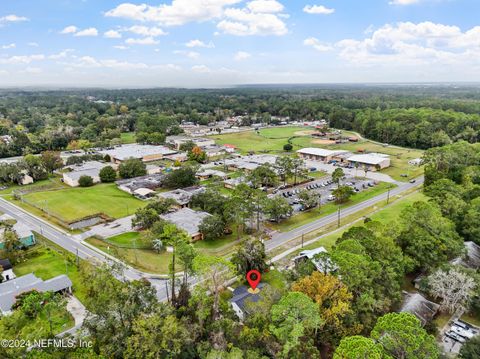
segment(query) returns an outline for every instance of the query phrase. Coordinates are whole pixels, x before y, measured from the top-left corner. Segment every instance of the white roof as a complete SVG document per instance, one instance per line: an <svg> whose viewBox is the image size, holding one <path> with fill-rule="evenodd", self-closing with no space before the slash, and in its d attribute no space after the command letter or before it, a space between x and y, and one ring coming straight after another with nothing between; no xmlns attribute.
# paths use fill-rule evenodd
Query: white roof
<svg viewBox="0 0 480 359"><path fill-rule="evenodd" d="M133 144L127 144L115 148L111 150L106 150L98 151L102 154L108 154L112 158L122 161L131 158L141 159L146 156L157 155L168 155L176 153L178 151L174 151L164 146L145 145Z"/></svg>
<svg viewBox="0 0 480 359"><path fill-rule="evenodd" d="M156 192L152 190L147 188L139 188L134 191L134 195L135 194L142 196L146 196L150 194L154 193Z"/></svg>
<svg viewBox="0 0 480 359"><path fill-rule="evenodd" d="M303 148L303 149L296 151L299 153L312 155L325 157L337 155L346 153L349 151L341 150L330 150L319 148Z"/></svg>
<svg viewBox="0 0 480 359"><path fill-rule="evenodd" d="M363 163L373 165L379 164L383 162L387 159L389 159L389 155L376 153L372 153L370 154L364 154L354 155L348 158L349 161Z"/></svg>

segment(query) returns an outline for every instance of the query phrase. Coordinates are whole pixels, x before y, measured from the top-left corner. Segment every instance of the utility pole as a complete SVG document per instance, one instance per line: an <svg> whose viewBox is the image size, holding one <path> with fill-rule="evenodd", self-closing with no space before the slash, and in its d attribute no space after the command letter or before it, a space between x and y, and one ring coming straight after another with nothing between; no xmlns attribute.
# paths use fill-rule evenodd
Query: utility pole
<svg viewBox="0 0 480 359"><path fill-rule="evenodd" d="M390 194L390 190L391 190L389 186L387 194L387 206L389 204Z"/></svg>
<svg viewBox="0 0 480 359"><path fill-rule="evenodd" d="M340 214L341 216L340 204L338 207L338 211L337 224L338 229L340 226Z"/></svg>
<svg viewBox="0 0 480 359"><path fill-rule="evenodd" d="M79 259L78 248L76 248L76 265L78 269L79 266Z"/></svg>
<svg viewBox="0 0 480 359"><path fill-rule="evenodd" d="M301 240L301 248L305 247L304 246L304 233L302 233Z"/></svg>

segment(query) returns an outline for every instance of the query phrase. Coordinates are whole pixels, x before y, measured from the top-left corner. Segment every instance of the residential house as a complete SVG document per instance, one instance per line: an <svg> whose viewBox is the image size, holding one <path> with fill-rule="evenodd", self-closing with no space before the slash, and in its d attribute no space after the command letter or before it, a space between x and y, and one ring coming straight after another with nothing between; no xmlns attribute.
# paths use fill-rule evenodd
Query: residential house
<svg viewBox="0 0 480 359"><path fill-rule="evenodd" d="M18 236L19 240L23 246L28 247L32 246L36 243L36 239L34 234L27 225L20 221L16 221L12 226L12 228ZM4 249L4 237L5 227L0 227L0 249ZM0 215L0 221L14 222L15 221L12 217L7 214Z"/></svg>
<svg viewBox="0 0 480 359"><path fill-rule="evenodd" d="M3 279L2 282L5 282L16 278L16 276L13 271L13 267L9 259L0 259L0 266L2 271L0 275L1 275Z"/></svg>
<svg viewBox="0 0 480 359"><path fill-rule="evenodd" d="M0 310L3 315L10 314L12 307L16 301L16 297L21 294L32 290L36 290L40 292L45 292L50 291L56 293L71 293L72 283L70 279L65 275L61 275L45 281L37 277L32 273L25 275L6 282L0 283Z"/></svg>
<svg viewBox="0 0 480 359"><path fill-rule="evenodd" d="M161 215L160 217L165 220L174 224L180 229L184 230L191 237L192 241L197 241L203 239L203 234L199 231L199 227L203 220L211 215L208 213L201 211L195 211L189 208L185 207L177 211Z"/></svg>
<svg viewBox="0 0 480 359"><path fill-rule="evenodd" d="M480 267L480 246L475 243L471 241L464 242L465 254L452 260L450 264L464 266L462 267L478 270Z"/></svg>
<svg viewBox="0 0 480 359"><path fill-rule="evenodd" d="M181 189L176 189L171 191L158 193L158 197L166 199L169 198L174 200L177 204L177 208L183 208L188 206L193 196L206 190L205 187L199 186L194 186Z"/></svg>
<svg viewBox="0 0 480 359"><path fill-rule="evenodd" d="M162 173L162 172L164 168L161 166L151 164L147 164L146 166L146 170L148 175L158 174Z"/></svg>
<svg viewBox="0 0 480 359"><path fill-rule="evenodd" d="M311 250L305 250L299 253L293 260L296 266L306 261L311 261L312 263L319 272L326 273L330 273L336 271L337 269L336 265L326 256L322 256L322 254L326 254L327 250L323 247L319 247Z"/></svg>
<svg viewBox="0 0 480 359"><path fill-rule="evenodd" d="M399 312L405 312L410 313L416 316L420 321L423 326L429 322L433 320L439 309L440 305L430 301L418 293L410 293L404 292L404 300Z"/></svg>
<svg viewBox="0 0 480 359"><path fill-rule="evenodd" d="M260 282L257 287L259 291L252 293L249 288L243 285L238 287L234 289L232 299L230 299L230 303L234 312L242 322L249 313L248 308L248 303L255 303L262 300L262 291L268 287L268 283Z"/></svg>
<svg viewBox="0 0 480 359"><path fill-rule="evenodd" d="M79 187L79 179L83 176L87 176L92 177L93 183L97 183L101 182L100 175L100 171L105 167L109 166L109 164L104 163L96 161L88 161L78 165L68 166L72 171L63 173L63 182L68 185L72 187Z"/></svg>

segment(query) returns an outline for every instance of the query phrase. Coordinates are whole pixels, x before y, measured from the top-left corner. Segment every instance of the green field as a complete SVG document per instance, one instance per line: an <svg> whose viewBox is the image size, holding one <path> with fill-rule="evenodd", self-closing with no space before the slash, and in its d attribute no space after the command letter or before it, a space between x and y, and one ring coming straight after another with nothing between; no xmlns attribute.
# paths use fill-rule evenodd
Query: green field
<svg viewBox="0 0 480 359"><path fill-rule="evenodd" d="M136 249L119 247L98 239L92 237L86 240L88 243L109 254L119 259L136 268L148 273L167 274L169 270L169 265L171 261L171 254L165 251L158 253L155 251L148 249Z"/></svg>
<svg viewBox="0 0 480 359"><path fill-rule="evenodd" d="M46 280L65 273L72 280L74 295L82 301L85 299L85 294L83 289L82 280L78 269L75 264L75 259L73 255L60 248L37 233L35 233L38 244L33 247L26 252L26 260L14 265L14 271L17 276L33 273L41 279Z"/></svg>
<svg viewBox="0 0 480 359"><path fill-rule="evenodd" d="M135 210L145 205L145 203L118 189L114 183L108 184L98 184L92 187L84 188L77 187L71 188L66 186L62 189L58 190L33 192L24 196L26 201L56 217L60 218L66 222L70 222L87 216L99 213L103 213L112 218L121 218L133 214Z"/></svg>
<svg viewBox="0 0 480 359"><path fill-rule="evenodd" d="M134 132L124 132L122 133L121 134L121 142L124 144L128 144L135 143L136 141L136 136Z"/></svg>
<svg viewBox="0 0 480 359"><path fill-rule="evenodd" d="M381 171L397 180L406 180L400 175L405 174L410 178L420 176L423 172L423 168L409 165L408 161L412 159L423 157L423 151L414 149L410 149L393 146L384 146L378 143L368 140L362 139L354 143L349 142L340 144L321 144L318 139L310 137L312 127L298 127L280 127L261 129L259 134L253 131L222 135L212 136L218 144L232 144L238 147L242 153L246 153L250 151L261 152L275 152L279 153L283 152L283 146L290 137L294 151L306 147L315 147L329 149L336 149L347 150L355 153L361 150L368 152L377 152L391 155L391 167ZM342 131L343 136L357 135L352 132L346 131Z"/></svg>
<svg viewBox="0 0 480 359"><path fill-rule="evenodd" d="M399 199L387 206L370 215L365 212L365 216L382 223L386 224L390 221L397 219L402 210L416 201L426 200L427 197L420 192L414 192ZM288 257L293 257L303 250L308 249L314 249L323 246L328 250L332 248L338 238L342 236L343 233L353 226L361 226L363 222L360 221L342 228L332 233L321 236L319 239L301 249L297 250ZM395 198L391 199L395 201Z"/></svg>

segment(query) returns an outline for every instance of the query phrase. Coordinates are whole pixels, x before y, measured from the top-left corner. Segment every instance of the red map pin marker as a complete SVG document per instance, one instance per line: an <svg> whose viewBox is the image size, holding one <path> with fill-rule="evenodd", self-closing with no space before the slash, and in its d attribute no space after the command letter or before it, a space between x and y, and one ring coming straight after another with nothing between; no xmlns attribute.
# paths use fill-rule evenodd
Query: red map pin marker
<svg viewBox="0 0 480 359"><path fill-rule="evenodd" d="M252 289L253 290L255 290L259 283L261 279L261 275L259 271L255 270L251 270L247 273L246 278Z"/></svg>

